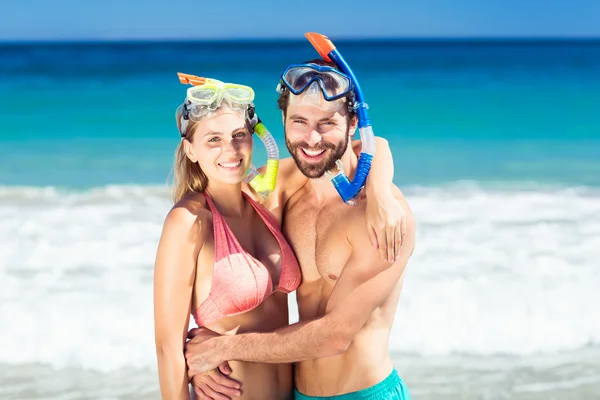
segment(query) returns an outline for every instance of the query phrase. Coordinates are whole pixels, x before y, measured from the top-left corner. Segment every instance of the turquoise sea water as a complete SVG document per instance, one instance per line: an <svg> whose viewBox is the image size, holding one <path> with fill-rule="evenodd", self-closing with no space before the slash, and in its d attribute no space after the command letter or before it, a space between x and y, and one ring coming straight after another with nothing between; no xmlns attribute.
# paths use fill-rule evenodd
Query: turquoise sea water
<svg viewBox="0 0 600 400"><path fill-rule="evenodd" d="M338 46L359 77L369 105L375 133L390 140L397 165L396 183L433 185L462 180L485 182L522 181L545 183L599 185L600 177L600 42L526 42L520 41L468 42L385 41L381 42L340 42ZM306 42L230 42L226 43L111 43L0 45L0 185L53 185L74 187L121 183L164 183L179 138L174 124L174 111L185 95L185 87L179 84L175 72L182 71L250 85L257 91L256 107L286 154L275 92L279 74L288 63L307 60L317 55ZM257 149L259 163L264 151Z"/></svg>

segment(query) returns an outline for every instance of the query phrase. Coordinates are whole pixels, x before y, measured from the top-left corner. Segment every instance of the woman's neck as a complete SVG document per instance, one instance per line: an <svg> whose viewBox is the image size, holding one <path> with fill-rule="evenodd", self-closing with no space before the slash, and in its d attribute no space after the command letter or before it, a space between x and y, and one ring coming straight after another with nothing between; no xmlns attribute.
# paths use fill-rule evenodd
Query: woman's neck
<svg viewBox="0 0 600 400"><path fill-rule="evenodd" d="M212 184L209 182L206 192L211 198L218 211L225 217L241 217L245 214L244 212L246 207L243 195L242 194L242 187L241 183L237 184L220 184L222 183Z"/></svg>

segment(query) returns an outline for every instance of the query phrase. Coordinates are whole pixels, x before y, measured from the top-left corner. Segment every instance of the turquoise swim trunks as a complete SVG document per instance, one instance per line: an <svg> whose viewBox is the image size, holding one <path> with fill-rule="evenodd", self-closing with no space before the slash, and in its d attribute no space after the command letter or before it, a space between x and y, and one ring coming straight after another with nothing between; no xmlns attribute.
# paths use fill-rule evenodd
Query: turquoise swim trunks
<svg viewBox="0 0 600 400"><path fill-rule="evenodd" d="M339 395L327 397L319 397L307 396L294 389L294 399L299 400L411 400L411 397L405 384L399 376L395 368L388 377L381 382L368 388L355 392Z"/></svg>

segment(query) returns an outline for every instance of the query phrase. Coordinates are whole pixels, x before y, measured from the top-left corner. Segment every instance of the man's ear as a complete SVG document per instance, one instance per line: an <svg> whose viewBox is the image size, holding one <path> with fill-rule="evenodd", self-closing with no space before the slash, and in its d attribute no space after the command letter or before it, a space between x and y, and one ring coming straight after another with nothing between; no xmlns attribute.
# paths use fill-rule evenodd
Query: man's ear
<svg viewBox="0 0 600 400"><path fill-rule="evenodd" d="M355 133L358 125L358 119L357 115L355 115L351 118L350 123L348 133L351 138Z"/></svg>
<svg viewBox="0 0 600 400"><path fill-rule="evenodd" d="M193 148L191 144L188 140L184 138L183 141L184 151L186 155L189 158L192 163L196 163L198 161L193 151Z"/></svg>

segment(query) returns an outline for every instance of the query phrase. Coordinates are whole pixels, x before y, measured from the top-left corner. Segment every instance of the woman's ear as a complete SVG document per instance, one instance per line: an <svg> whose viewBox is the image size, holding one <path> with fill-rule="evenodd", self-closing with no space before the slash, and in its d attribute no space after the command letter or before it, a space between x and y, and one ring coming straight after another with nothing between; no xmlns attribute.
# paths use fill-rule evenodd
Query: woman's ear
<svg viewBox="0 0 600 400"><path fill-rule="evenodd" d="M185 153L188 158L192 163L196 163L198 161L197 158L194 153L192 145L190 141L184 138L183 140L183 144Z"/></svg>

